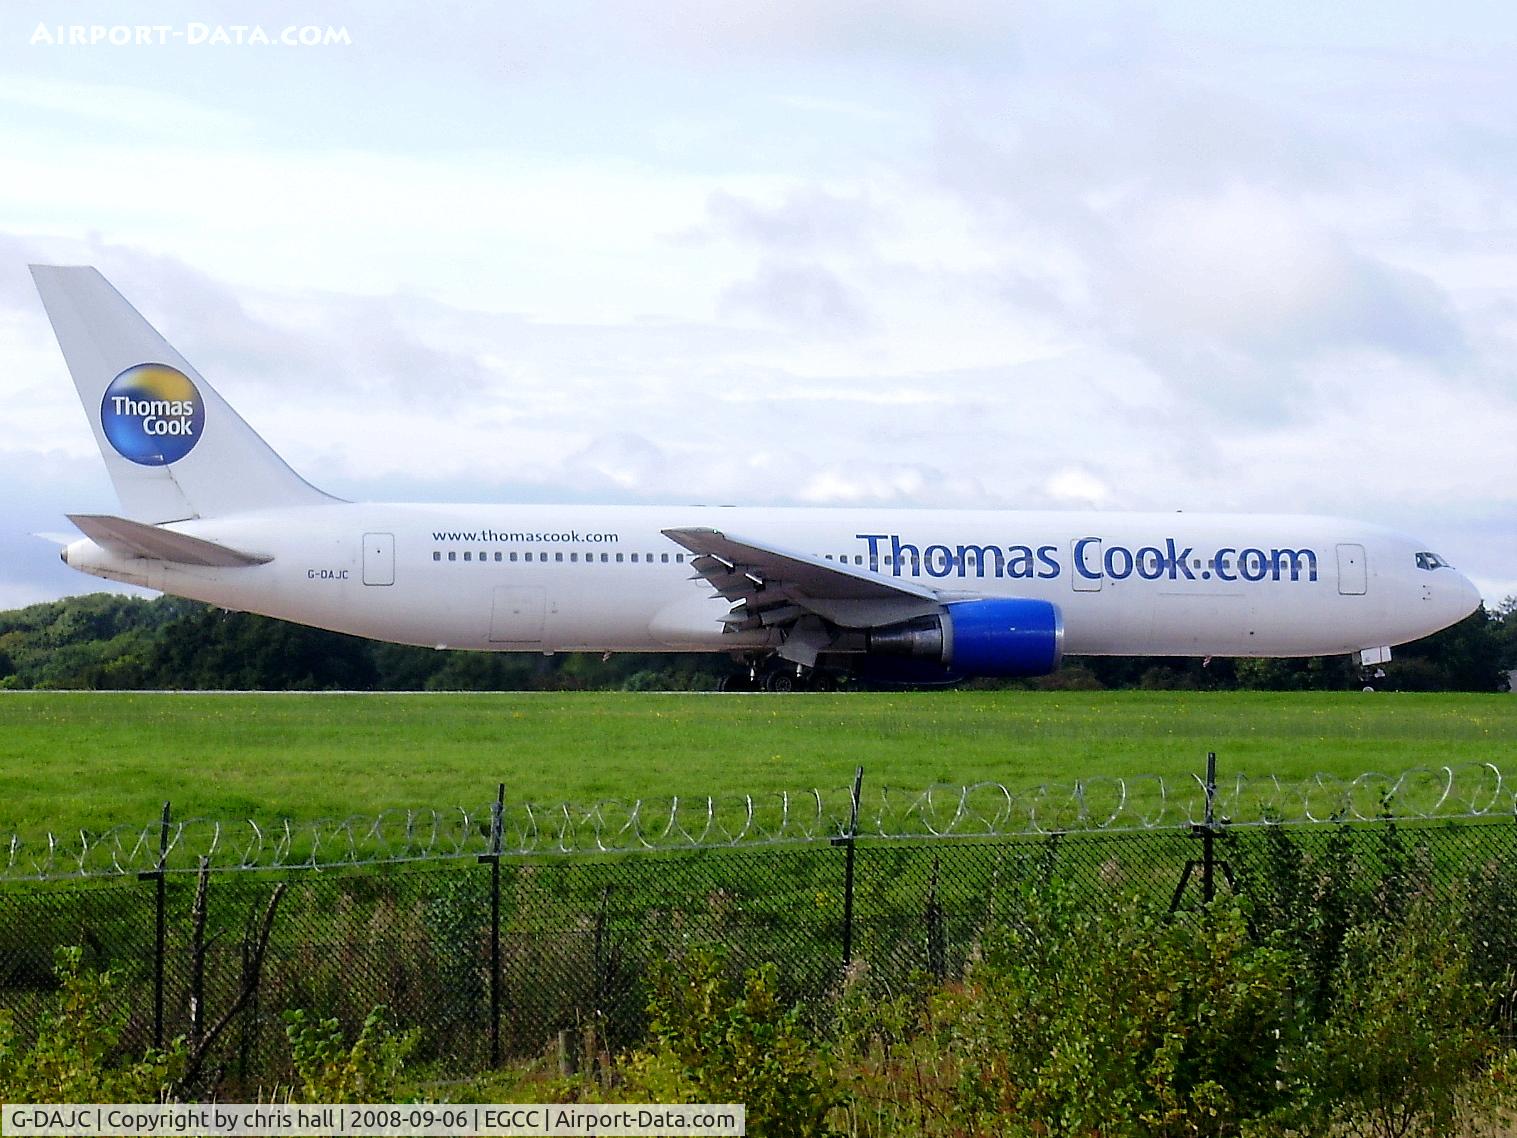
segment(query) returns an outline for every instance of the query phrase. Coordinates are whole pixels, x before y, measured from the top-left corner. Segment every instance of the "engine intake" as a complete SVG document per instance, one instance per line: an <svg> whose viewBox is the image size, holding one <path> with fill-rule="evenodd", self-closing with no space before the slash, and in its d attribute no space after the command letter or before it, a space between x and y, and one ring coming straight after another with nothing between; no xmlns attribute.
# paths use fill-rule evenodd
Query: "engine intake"
<svg viewBox="0 0 1517 1138"><path fill-rule="evenodd" d="M872 655L933 662L960 676L1022 677L1048 674L1057 668L1062 655L1063 627L1059 608L1050 602L1032 599L1015 598L960 601L947 604L943 613L869 631L866 650Z"/></svg>

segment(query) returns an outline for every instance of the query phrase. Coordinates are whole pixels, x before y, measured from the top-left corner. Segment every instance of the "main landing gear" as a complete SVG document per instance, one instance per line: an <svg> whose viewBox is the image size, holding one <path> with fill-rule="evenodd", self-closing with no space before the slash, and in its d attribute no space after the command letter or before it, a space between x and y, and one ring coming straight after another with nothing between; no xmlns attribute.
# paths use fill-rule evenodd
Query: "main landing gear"
<svg viewBox="0 0 1517 1138"><path fill-rule="evenodd" d="M838 687L837 677L830 671L819 668L804 668L782 660L746 662L741 669L723 678L718 685L719 692L748 692L761 691L775 693L785 693L801 691L833 691Z"/></svg>

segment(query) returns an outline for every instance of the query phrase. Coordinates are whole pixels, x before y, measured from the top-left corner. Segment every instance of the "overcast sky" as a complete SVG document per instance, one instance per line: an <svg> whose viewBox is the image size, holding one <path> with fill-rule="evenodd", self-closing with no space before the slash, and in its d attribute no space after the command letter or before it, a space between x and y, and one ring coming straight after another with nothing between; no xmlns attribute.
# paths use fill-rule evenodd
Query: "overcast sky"
<svg viewBox="0 0 1517 1138"><path fill-rule="evenodd" d="M1056 15L1000 0L403 4L388 0L147 0L128 9L157 44L69 46L71 24L123 28L123 5L78 0L8 0L0 10L0 339L8 430L0 434L0 608L100 587L67 569L37 532L68 530L63 513L118 508L24 265L31 261L96 264L305 477L344 498L1265 511L1343 514L1413 532L1470 574L1494 603L1517 589L1517 10L1491 4L1059 4ZM275 40L288 28L341 29L350 43L311 47L193 42L255 24Z"/></svg>

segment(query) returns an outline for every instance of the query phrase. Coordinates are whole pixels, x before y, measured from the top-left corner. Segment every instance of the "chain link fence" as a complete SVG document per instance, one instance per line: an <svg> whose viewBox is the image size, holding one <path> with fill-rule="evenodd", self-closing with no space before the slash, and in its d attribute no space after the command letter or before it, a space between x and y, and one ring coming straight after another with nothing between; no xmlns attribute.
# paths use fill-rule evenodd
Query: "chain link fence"
<svg viewBox="0 0 1517 1138"><path fill-rule="evenodd" d="M251 1095L289 1078L283 1013L294 1008L339 1020L351 1037L375 1005L386 1005L396 1026L421 1032L416 1058L456 1075L551 1051L615 1051L644 1037L650 970L698 944L723 944L734 970L773 961L785 996L824 1023L843 982L862 971L885 988L959 975L989 930L1014 919L1029 890L1054 886L1088 902L1139 895L1182 914L1202 903L1206 892L1243 894L1260 933L1316 936L1323 908L1393 916L1413 891L1431 892L1480 932L1484 968L1517 964L1517 826L1500 772L1475 766L1335 784L1339 807L1317 823L1278 811L1280 801L1326 804L1326 784L1272 788L1242 821L1240 783L1196 790L1139 799L1132 789L1162 780L1102 780L1059 791L976 787L898 795L795 796L804 808L736 832L683 808L509 811L502 802L444 826L407 824L395 843L381 823L335 829L317 846L291 828L279 859L206 827L163 820L131 842L111 838L48 854L14 840L9 879L0 879L0 1001L26 1038L53 996L55 951L79 945L89 967L116 969L131 1049L174 1038L204 1039L225 1018L205 1063L204 1084ZM1401 787L1416 808L1399 811L1388 787ZM709 819L744 816L710 805ZM1013 803L1043 802L1036 815ZM1049 825L1055 802L1065 826Z"/></svg>

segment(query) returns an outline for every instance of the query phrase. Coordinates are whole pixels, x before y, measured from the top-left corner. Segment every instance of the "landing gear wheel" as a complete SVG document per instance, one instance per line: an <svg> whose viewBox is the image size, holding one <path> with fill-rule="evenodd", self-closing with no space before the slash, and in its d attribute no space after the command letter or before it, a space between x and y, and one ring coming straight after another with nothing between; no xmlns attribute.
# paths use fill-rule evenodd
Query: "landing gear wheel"
<svg viewBox="0 0 1517 1138"><path fill-rule="evenodd" d="M774 693L788 693L797 690L798 684L798 677L790 670L776 670L767 674L764 679L764 690Z"/></svg>

